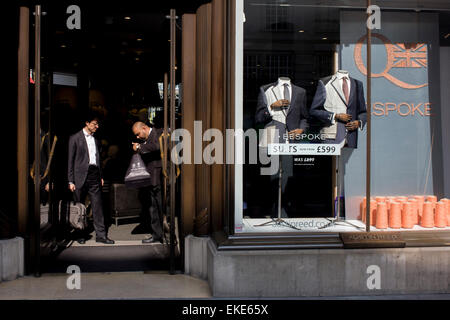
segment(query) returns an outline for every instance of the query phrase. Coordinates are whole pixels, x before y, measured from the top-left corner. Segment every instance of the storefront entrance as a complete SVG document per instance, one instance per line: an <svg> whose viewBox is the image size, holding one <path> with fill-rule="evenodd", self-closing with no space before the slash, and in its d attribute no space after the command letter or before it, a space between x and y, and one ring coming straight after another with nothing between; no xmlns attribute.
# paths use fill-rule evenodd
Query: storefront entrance
<svg viewBox="0 0 450 320"><path fill-rule="evenodd" d="M19 195L19 201L30 214L25 216L19 214L19 224L28 236L26 265L28 273L65 272L69 266L76 265L84 272L181 270L182 244L179 230L181 224L179 211L180 185L175 169L172 182L163 139L159 142L163 162L160 197L163 231L163 241L149 244L141 242L152 233L149 215L142 207L142 195L138 189L126 187L124 178L133 153L132 143L137 141L132 129L134 122L142 121L154 129L168 130L180 126L182 117L180 60L181 52L181 14L195 11L202 2L179 5L174 1L159 5L143 5L137 2L115 5L100 2L90 3L81 1L75 4L71 2L43 3L21 8L21 21L29 19L29 45L20 49L29 53L29 107L22 110L29 115L23 118L23 123L30 122L25 136L19 135L19 143L29 141L24 150L29 154L30 168L34 158L41 169L39 180L32 170L26 187L27 193ZM71 216L76 210L72 193L68 188L69 139L73 134L80 132L94 114L99 125L94 137L100 142L100 165L104 182L101 189L104 219L108 237L116 243L106 244L97 242L93 224L94 216L89 196L82 200L81 207L86 209L87 227L82 231L75 229ZM171 81L175 88L172 98L168 89ZM85 241L79 241L82 232Z"/></svg>

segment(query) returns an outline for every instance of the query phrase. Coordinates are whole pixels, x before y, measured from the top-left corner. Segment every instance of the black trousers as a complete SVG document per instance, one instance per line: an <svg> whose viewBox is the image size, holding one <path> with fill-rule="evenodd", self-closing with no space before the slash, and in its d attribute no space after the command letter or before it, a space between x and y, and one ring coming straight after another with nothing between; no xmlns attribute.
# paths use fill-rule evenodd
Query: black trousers
<svg viewBox="0 0 450 320"><path fill-rule="evenodd" d="M141 219L145 227L151 227L152 231L152 236L155 240L159 240L163 238L162 223L162 211L161 188L160 184L155 186L151 186L145 187L139 189L139 199L142 205Z"/></svg>
<svg viewBox="0 0 450 320"><path fill-rule="evenodd" d="M74 201L84 203L86 195L89 194L91 202L92 209L94 221L94 228L96 233L96 237L101 238L105 238L107 234L105 226L104 219L102 201L101 179L100 174L99 168L96 166L90 165L88 171L87 177L84 184L81 188L74 190Z"/></svg>

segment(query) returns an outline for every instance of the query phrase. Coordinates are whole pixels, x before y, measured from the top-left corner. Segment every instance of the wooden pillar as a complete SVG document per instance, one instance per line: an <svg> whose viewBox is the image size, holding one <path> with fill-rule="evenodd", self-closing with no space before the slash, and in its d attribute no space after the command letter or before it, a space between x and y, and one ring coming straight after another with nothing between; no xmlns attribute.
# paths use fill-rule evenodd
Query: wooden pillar
<svg viewBox="0 0 450 320"><path fill-rule="evenodd" d="M225 30L226 4L226 0L214 0L212 3L212 53L211 78L211 127L220 130L225 138L225 120L226 111L225 110L225 69L226 65L225 60ZM211 168L211 196L211 208L210 212L211 222L211 231L215 232L223 229L223 221L225 194L224 180L225 166L222 164L214 164ZM224 147L222 161L226 162L226 151ZM225 139L224 138L223 143L225 148Z"/></svg>
<svg viewBox="0 0 450 320"><path fill-rule="evenodd" d="M193 162L193 146L194 122L196 118L196 14L184 14L182 17L182 73L183 95L183 105L182 128L186 129L191 135L191 164L183 164L181 172L181 223L183 227L182 232L182 237L193 233L194 227L194 221L196 210L196 190L195 186L196 172Z"/></svg>
<svg viewBox="0 0 450 320"><path fill-rule="evenodd" d="M196 29L196 120L202 122L202 132L196 133L203 135L204 131L211 127L211 33L211 4L204 4L197 10ZM210 224L211 206L210 196L211 190L216 186L211 186L211 166L204 163L202 155L204 149L209 143L203 142L201 149L197 147L194 152L201 160L202 164L196 164L196 214L198 215L202 210L206 209L209 217L208 222Z"/></svg>
<svg viewBox="0 0 450 320"><path fill-rule="evenodd" d="M226 48L226 101L225 106L227 110L226 115L226 128L236 128L235 115L236 102L235 98L236 92L235 88L236 70L236 31L236 0L227 0L227 21L230 21L226 28L226 41L228 45ZM226 187L225 194L225 214L224 229L227 234L234 234L235 192L235 164L230 164L225 166L225 183Z"/></svg>
<svg viewBox="0 0 450 320"><path fill-rule="evenodd" d="M183 44L182 48L183 62L182 76L183 88L183 128L189 131L193 142L191 148L193 165L183 164L182 177L182 217L183 229L186 235L195 231L195 217L200 224L204 222L203 218L200 214L203 210L207 209L209 232L221 231L224 226L224 215L227 205L226 179L227 175L226 160L226 150L222 149L222 157L217 153L212 155L218 160L223 160L218 164L206 164L203 160L203 152L206 146L215 141L214 139L194 145L195 138L202 138L204 132L209 129L218 129L224 138L224 148L225 146L225 129L231 127L228 122L226 107L226 95L228 74L227 51L227 0L212 0L214 2L200 6L195 15L183 14ZM195 131L194 121L201 121L202 130Z"/></svg>
<svg viewBox="0 0 450 320"><path fill-rule="evenodd" d="M18 58L18 86L17 129L17 160L18 182L18 229L19 235L23 236L27 233L27 229L29 206L28 181L29 167L29 154L28 150L29 144L29 58L29 8L25 7L20 7L19 37Z"/></svg>

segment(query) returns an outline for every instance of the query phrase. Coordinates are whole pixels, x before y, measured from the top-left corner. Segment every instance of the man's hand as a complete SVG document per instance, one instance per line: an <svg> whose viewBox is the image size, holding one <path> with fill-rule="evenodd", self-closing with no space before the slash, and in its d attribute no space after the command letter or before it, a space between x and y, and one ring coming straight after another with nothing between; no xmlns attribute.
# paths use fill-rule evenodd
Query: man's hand
<svg viewBox="0 0 450 320"><path fill-rule="evenodd" d="M353 131L359 128L360 124L360 123L357 119L356 121L352 121L345 124L346 129L349 131Z"/></svg>
<svg viewBox="0 0 450 320"><path fill-rule="evenodd" d="M50 186L49 188L49 183L47 183L44 188L46 192L49 192Z"/></svg>
<svg viewBox="0 0 450 320"><path fill-rule="evenodd" d="M290 102L290 101L285 99L282 99L278 100L271 105L271 109L282 108L280 107L288 106Z"/></svg>
<svg viewBox="0 0 450 320"><path fill-rule="evenodd" d="M294 139L295 139L304 132L304 129L295 129L293 130L288 133L289 137L289 139L293 140Z"/></svg>
<svg viewBox="0 0 450 320"><path fill-rule="evenodd" d="M101 186L104 186L104 179L101 179Z"/></svg>
<svg viewBox="0 0 450 320"><path fill-rule="evenodd" d="M135 152L137 151L140 145L139 143L132 143L132 147Z"/></svg>
<svg viewBox="0 0 450 320"><path fill-rule="evenodd" d="M347 123L348 122L352 119L352 116L348 114L340 113L335 115L335 120L337 120L341 122Z"/></svg>
<svg viewBox="0 0 450 320"><path fill-rule="evenodd" d="M75 185L71 183L69 185L69 190L72 192L74 192L76 189Z"/></svg>

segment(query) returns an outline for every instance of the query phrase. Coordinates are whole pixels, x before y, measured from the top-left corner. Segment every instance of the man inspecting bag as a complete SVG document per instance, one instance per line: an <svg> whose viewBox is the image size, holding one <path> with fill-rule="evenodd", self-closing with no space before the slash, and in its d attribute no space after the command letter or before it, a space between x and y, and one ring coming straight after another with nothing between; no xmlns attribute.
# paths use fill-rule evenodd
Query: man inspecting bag
<svg viewBox="0 0 450 320"><path fill-rule="evenodd" d="M159 137L162 133L162 129L158 129L147 126L144 122L137 121L132 128L133 134L143 143L132 143L132 147L134 151L140 154L146 166L147 171L150 175L150 185L139 188L139 198L142 204L142 223L145 225L151 225L152 235L149 239L143 239L141 243L150 243L163 242L162 220L161 181L162 165L159 141Z"/></svg>

